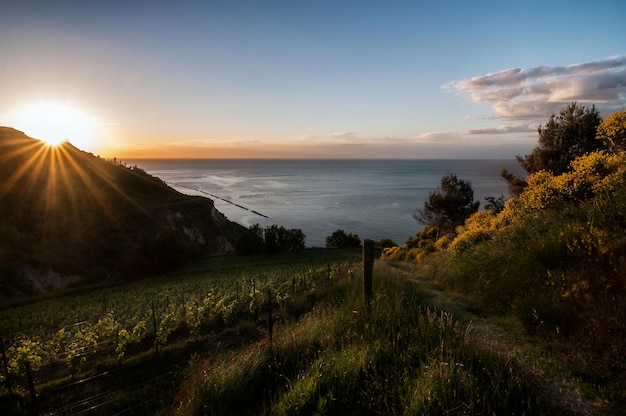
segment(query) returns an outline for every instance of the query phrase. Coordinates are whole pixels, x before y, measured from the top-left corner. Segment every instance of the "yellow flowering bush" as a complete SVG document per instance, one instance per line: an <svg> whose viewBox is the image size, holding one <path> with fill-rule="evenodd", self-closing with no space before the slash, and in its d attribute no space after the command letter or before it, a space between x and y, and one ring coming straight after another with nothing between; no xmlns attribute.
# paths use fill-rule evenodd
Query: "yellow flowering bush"
<svg viewBox="0 0 626 416"><path fill-rule="evenodd" d="M492 239L496 231L496 215L491 211L479 211L466 220L465 224L457 228L457 237L450 243L449 248L458 251L468 247L480 241Z"/></svg>
<svg viewBox="0 0 626 416"><path fill-rule="evenodd" d="M435 245L434 243L434 248L438 250L443 250L449 247L452 242L454 239L454 235L452 234L447 234L442 237L436 240ZM434 251L436 250L431 250Z"/></svg>
<svg viewBox="0 0 626 416"><path fill-rule="evenodd" d="M553 205L560 201L559 193L554 182L554 175L546 171L539 171L529 176L527 180L528 185L524 191L519 197L521 208L529 210L541 210Z"/></svg>
<svg viewBox="0 0 626 416"><path fill-rule="evenodd" d="M597 131L596 138L603 141L606 144L623 150L626 143L626 110L622 110L618 112L615 112L604 119L602 123L598 126Z"/></svg>
<svg viewBox="0 0 626 416"><path fill-rule="evenodd" d="M545 171L538 172L528 177L528 186L519 198L524 209L531 210L540 210L556 207L564 202L583 203L608 192L613 193L617 190L623 188L626 176L626 158L623 153L615 154L608 154L600 152L593 152L574 160L571 165L571 171L555 176Z"/></svg>
<svg viewBox="0 0 626 416"><path fill-rule="evenodd" d="M388 247L383 249L382 254L382 258L392 258L400 251L400 247L399 246L395 246L393 247Z"/></svg>
<svg viewBox="0 0 626 416"><path fill-rule="evenodd" d="M501 232L509 226L516 223L521 217L521 207L518 198L511 198L505 202L505 208L497 214L491 210L480 211L468 218L463 226L457 227L457 233L445 247L437 244L436 245L438 249L449 248L455 251L463 251L480 242L494 239L499 232Z"/></svg>
<svg viewBox="0 0 626 416"><path fill-rule="evenodd" d="M465 294L479 307L494 313L515 313L528 327L579 340L586 350L611 368L626 368L626 287L626 150L615 153L598 151L586 154L572 161L569 170L557 176L547 171L535 172L526 179L527 185L519 196L506 201L504 209L497 214L491 211L478 212L457 228L452 242L433 245L441 252L426 263L441 284Z"/></svg>
<svg viewBox="0 0 626 416"><path fill-rule="evenodd" d="M610 240L610 236L607 231L598 228L591 224L583 224L576 222L571 222L566 225L565 230L561 232L560 236L570 253L574 253L583 256L587 259L591 259L594 256L601 256L607 254L609 250L608 244Z"/></svg>
<svg viewBox="0 0 626 416"><path fill-rule="evenodd" d="M438 233L437 228L431 225L426 225L423 230L417 233L415 237L410 239L403 245L399 247L393 247L384 249L381 256L381 260L396 261L421 261L426 255L435 251L436 249L435 245Z"/></svg>

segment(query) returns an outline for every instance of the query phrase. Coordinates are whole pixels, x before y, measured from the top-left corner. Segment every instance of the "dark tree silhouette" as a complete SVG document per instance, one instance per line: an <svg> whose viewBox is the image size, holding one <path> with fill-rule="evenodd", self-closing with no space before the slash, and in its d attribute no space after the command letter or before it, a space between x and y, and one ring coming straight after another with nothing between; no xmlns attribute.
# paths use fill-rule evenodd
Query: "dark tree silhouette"
<svg viewBox="0 0 626 416"><path fill-rule="evenodd" d="M572 160L585 154L603 148L603 142L596 139L597 128L602 122L602 118L594 106L588 107L572 102L560 111L559 115L553 114L545 125L538 128L539 139L537 145L529 155L515 157L528 174L545 170L557 175L568 171ZM526 185L526 181L522 178L512 174L503 168L501 175L508 183L509 189L512 195L517 196L522 192Z"/></svg>
<svg viewBox="0 0 626 416"><path fill-rule="evenodd" d="M509 193L513 196L519 196L523 191L527 185L527 182L522 178L510 172L504 167L501 171L501 177L507 182Z"/></svg>
<svg viewBox="0 0 626 416"><path fill-rule="evenodd" d="M505 207L505 200L504 195L499 195L501 196L497 198L493 196L484 197L488 204L485 205L485 209L493 211L494 213L498 213L502 211Z"/></svg>
<svg viewBox="0 0 626 416"><path fill-rule="evenodd" d="M326 237L326 248L356 248L361 247L361 241L358 235L352 233L346 234L344 230L338 229L330 235Z"/></svg>
<svg viewBox="0 0 626 416"><path fill-rule="evenodd" d="M518 160L523 168L530 174L541 170L546 170L556 175L569 171L570 162L580 156L599 149L603 146L601 141L596 140L596 133L602 119L595 107L586 107L573 102L562 109L559 115L552 115L544 127L538 127L539 141L532 153L523 157L517 156Z"/></svg>
<svg viewBox="0 0 626 416"><path fill-rule="evenodd" d="M467 218L478 210L480 202L474 200L474 193L470 182L458 179L455 174L449 174L441 178L441 185L439 190L430 193L429 198L425 201L423 209L418 209L413 216L421 224L434 226L437 230L437 238L445 234L452 233L458 225L462 225Z"/></svg>
<svg viewBox="0 0 626 416"><path fill-rule="evenodd" d="M249 230L240 237L237 243L237 251L244 254L276 253L283 252L297 252L305 249L305 234L299 229L287 229L282 226L274 225L269 226L264 229L257 223L249 227Z"/></svg>
<svg viewBox="0 0 626 416"><path fill-rule="evenodd" d="M246 233L242 234L237 242L236 249L239 252L243 254L258 254L263 252L265 247L264 244L264 231L259 224L255 224L250 226Z"/></svg>

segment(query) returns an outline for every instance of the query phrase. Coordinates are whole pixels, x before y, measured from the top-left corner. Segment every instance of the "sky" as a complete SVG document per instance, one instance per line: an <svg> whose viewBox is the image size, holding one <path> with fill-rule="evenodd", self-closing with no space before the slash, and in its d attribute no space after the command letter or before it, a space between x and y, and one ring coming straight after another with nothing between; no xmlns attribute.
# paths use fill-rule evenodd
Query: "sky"
<svg viewBox="0 0 626 416"><path fill-rule="evenodd" d="M621 0L585 1L453 1L318 1L230 0L180 1L3 0L0 18L0 123L41 139L52 132L80 148L105 157L133 158L509 158L529 153L537 143L537 128L571 101L595 106L603 116L626 107L626 2Z"/></svg>

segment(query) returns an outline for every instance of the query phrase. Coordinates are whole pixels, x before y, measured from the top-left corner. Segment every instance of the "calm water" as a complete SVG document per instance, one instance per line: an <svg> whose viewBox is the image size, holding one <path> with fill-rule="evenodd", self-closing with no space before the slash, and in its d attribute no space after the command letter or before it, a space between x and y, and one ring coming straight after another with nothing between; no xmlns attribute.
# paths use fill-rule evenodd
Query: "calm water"
<svg viewBox="0 0 626 416"><path fill-rule="evenodd" d="M429 193L437 189L442 176L453 172L460 178L472 182L475 200L481 201L481 207L485 205L484 196L508 196L506 184L500 177L502 167L519 174L523 173L515 160L126 160L127 165L136 165L167 182L172 187L186 194L207 196L215 201L216 207L230 219L247 227L256 223L265 226L275 224L290 228L299 228L306 234L306 246L325 246L325 237L338 229L372 239L390 238L400 245L423 228L411 215L415 210L422 207Z"/></svg>

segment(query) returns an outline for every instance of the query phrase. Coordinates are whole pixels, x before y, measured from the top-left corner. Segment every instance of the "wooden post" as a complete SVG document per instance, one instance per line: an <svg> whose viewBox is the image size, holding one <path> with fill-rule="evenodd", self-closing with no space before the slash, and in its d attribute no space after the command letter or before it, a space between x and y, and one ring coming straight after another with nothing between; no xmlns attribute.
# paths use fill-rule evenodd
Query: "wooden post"
<svg viewBox="0 0 626 416"><path fill-rule="evenodd" d="M32 374L31 368L29 363L26 359L25 364L26 375L31 399L31 411L33 415L39 415L39 412L35 387Z"/></svg>
<svg viewBox="0 0 626 416"><path fill-rule="evenodd" d="M253 278L252 283L252 301L254 305L254 322L257 323L258 321L258 308L255 302L256 302L256 280L257 279Z"/></svg>
<svg viewBox="0 0 626 416"><path fill-rule="evenodd" d="M271 289L268 288L268 322L269 342L271 346L272 344L272 333L273 329L272 314L272 300Z"/></svg>
<svg viewBox="0 0 626 416"><path fill-rule="evenodd" d="M363 291L365 303L369 306L373 295L372 279L374 259L374 240L365 239L363 243Z"/></svg>

